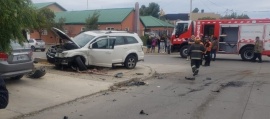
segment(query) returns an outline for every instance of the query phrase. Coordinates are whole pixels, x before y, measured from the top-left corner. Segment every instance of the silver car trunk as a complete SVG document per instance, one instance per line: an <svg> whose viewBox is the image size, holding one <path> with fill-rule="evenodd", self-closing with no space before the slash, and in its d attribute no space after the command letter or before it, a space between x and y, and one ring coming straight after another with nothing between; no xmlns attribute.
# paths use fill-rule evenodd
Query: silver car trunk
<svg viewBox="0 0 270 119"><path fill-rule="evenodd" d="M8 58L7 62L10 64L22 63L31 61L32 59L32 51L29 45L27 44L29 43L24 43L24 46L19 45L21 44L16 43L13 42L12 44L11 42L11 46L13 50L12 51L9 55L8 53Z"/></svg>

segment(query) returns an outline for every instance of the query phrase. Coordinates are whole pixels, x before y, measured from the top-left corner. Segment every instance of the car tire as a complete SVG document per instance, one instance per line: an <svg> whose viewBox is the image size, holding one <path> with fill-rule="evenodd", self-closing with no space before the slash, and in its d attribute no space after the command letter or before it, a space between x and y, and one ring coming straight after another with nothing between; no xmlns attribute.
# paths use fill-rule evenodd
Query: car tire
<svg viewBox="0 0 270 119"><path fill-rule="evenodd" d="M132 69L136 67L137 62L137 58L133 55L128 55L125 61L124 66L128 69Z"/></svg>
<svg viewBox="0 0 270 119"><path fill-rule="evenodd" d="M19 80L25 75L17 75L19 76L11 77L11 79L15 80Z"/></svg>
<svg viewBox="0 0 270 119"><path fill-rule="evenodd" d="M88 69L87 68L83 62L81 58L82 57L77 57L76 56L75 61L80 71L84 71Z"/></svg>
<svg viewBox="0 0 270 119"><path fill-rule="evenodd" d="M253 49L255 48L251 47L245 47L245 48L241 50L241 57L243 61L249 61L253 59L254 58Z"/></svg>
<svg viewBox="0 0 270 119"><path fill-rule="evenodd" d="M189 45L187 45L183 46L180 50L180 56L183 58L187 58L188 46Z"/></svg>

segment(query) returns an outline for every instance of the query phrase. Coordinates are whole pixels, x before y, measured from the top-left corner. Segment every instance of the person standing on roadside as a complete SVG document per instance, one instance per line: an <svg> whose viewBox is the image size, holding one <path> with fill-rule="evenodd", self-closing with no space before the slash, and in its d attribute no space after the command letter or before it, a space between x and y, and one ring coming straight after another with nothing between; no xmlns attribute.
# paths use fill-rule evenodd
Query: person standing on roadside
<svg viewBox="0 0 270 119"><path fill-rule="evenodd" d="M165 40L166 40L164 35L163 35L160 40L160 53L165 53Z"/></svg>
<svg viewBox="0 0 270 119"><path fill-rule="evenodd" d="M200 39L196 39L194 44L191 45L188 51L188 55L190 56L191 62L191 66L193 74L193 76L197 75L199 73L199 69L202 61L203 52L205 52L205 48L201 43Z"/></svg>
<svg viewBox="0 0 270 119"><path fill-rule="evenodd" d="M204 66L210 66L211 58L211 53L212 45L208 37L207 39L206 37L205 41L205 45L204 45L206 49L205 58L205 62Z"/></svg>
<svg viewBox="0 0 270 119"><path fill-rule="evenodd" d="M216 57L216 53L218 50L218 41L216 37L214 37L212 43L211 56L212 61L215 61Z"/></svg>
<svg viewBox="0 0 270 119"><path fill-rule="evenodd" d="M155 53L155 49L157 41L157 39L155 37L153 40L152 38L151 47L151 53Z"/></svg>
<svg viewBox="0 0 270 119"><path fill-rule="evenodd" d="M160 53L160 37L158 36L156 37L158 49L158 53Z"/></svg>
<svg viewBox="0 0 270 119"><path fill-rule="evenodd" d="M6 88L5 83L2 77L0 75L0 109L3 109L7 107L9 98L8 91Z"/></svg>
<svg viewBox="0 0 270 119"><path fill-rule="evenodd" d="M149 36L146 42L147 49L146 53L150 53L151 45L151 41L152 43L151 38L151 36Z"/></svg>
<svg viewBox="0 0 270 119"><path fill-rule="evenodd" d="M168 36L166 41L167 43L166 42L167 46L166 44L167 49L167 53L170 54L171 52L171 46L172 44L170 40L170 37Z"/></svg>
<svg viewBox="0 0 270 119"><path fill-rule="evenodd" d="M252 62L256 62L257 57L259 59L258 63L262 63L262 57L263 47L263 43L257 35L254 48L254 56L252 60Z"/></svg>

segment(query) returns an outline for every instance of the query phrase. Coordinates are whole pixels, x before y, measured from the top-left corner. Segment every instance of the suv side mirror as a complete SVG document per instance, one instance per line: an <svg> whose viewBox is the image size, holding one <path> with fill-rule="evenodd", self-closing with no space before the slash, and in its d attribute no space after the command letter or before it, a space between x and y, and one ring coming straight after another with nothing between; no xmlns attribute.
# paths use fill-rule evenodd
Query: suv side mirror
<svg viewBox="0 0 270 119"><path fill-rule="evenodd" d="M92 49L92 44L90 44L89 49Z"/></svg>

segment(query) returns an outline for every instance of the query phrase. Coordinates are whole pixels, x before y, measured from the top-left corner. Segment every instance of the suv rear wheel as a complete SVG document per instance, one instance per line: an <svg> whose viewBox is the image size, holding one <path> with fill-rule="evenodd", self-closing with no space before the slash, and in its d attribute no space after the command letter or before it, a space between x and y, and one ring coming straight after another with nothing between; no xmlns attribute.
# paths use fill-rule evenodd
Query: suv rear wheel
<svg viewBox="0 0 270 119"><path fill-rule="evenodd" d="M124 64L127 69L131 69L135 68L137 62L137 58L133 55L128 55L126 59Z"/></svg>

